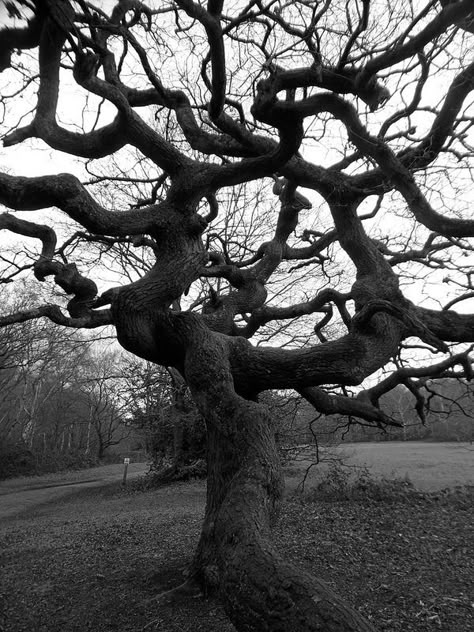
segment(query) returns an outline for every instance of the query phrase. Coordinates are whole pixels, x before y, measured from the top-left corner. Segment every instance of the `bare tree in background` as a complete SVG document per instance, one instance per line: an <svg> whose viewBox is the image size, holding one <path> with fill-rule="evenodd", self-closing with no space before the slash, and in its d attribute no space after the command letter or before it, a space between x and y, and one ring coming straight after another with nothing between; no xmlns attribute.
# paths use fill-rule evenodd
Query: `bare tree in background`
<svg viewBox="0 0 474 632"><path fill-rule="evenodd" d="M123 365L122 354L101 344L100 352L92 353L93 340L86 337L82 331L60 327L46 318L13 324L0 328L0 467L0 476L57 469L71 465L91 463L103 457L108 448L118 445L131 434L126 422L128 397L121 372ZM32 284L13 285L14 292L2 291L2 297L5 301L1 309L12 308L27 310L34 301ZM15 469L15 458L22 455L28 460Z"/></svg>
<svg viewBox="0 0 474 632"><path fill-rule="evenodd" d="M471 373L468 343L474 341L474 317L455 310L474 294L469 267L474 229L469 197L473 159L473 0L368 1L358 0L236 2L179 0L147 3L123 0L116 4L81 0L20 0L6 4L13 22L0 32L0 66L5 78L2 100L5 128L2 142L8 151L40 141L51 149L82 158L92 179L87 183L68 173L27 178L7 170L0 175L0 202L15 212L58 208L70 223L53 227L54 216L34 222L14 212L0 214L0 227L42 245L31 268L40 282L52 276L57 287L70 296L67 308L52 302L0 318L1 326L46 317L65 327L93 328L112 324L120 344L132 354L180 372L208 426L208 494L202 533L187 584L218 589L237 631L368 631L374 628L317 578L285 562L271 544L270 528L283 494L282 474L275 444L274 420L257 398L268 389L294 389L304 395L320 413L344 413L377 425L398 423L377 407L380 396L401 383L412 386L417 378ZM140 275L129 261L130 277L101 293L96 284L98 266L117 244L119 252L146 252L148 271ZM236 243L230 246L225 222L241 189L267 192L241 215ZM301 330L281 347L252 343L266 327L299 319ZM422 287L427 294L444 278L454 293L449 302L423 305ZM4 281L19 278L30 266L7 260ZM352 397L347 389L383 369L386 374ZM334 287L325 271L339 256L342 286ZM245 234L258 224L262 227L260 244L245 248ZM96 255L81 255L79 243L87 243ZM340 335L323 326L338 320ZM126 196L120 197L120 183L128 180ZM415 347L419 362L410 366Z"/></svg>
<svg viewBox="0 0 474 632"><path fill-rule="evenodd" d="M86 419L80 420L87 428L86 453L90 453L93 445L96 451L95 455L99 461L103 459L108 449L119 444L130 436L131 430L126 424L130 397L120 373L124 364L120 354L111 350L102 349L97 353L91 354L84 368L84 374L76 386L79 390L84 401L86 410Z"/></svg>

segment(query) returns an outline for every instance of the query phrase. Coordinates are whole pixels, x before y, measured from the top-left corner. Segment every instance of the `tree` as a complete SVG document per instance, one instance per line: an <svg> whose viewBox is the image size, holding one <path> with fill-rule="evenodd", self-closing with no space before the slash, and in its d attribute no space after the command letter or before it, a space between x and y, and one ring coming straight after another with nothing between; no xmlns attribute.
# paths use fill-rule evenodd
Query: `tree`
<svg viewBox="0 0 474 632"><path fill-rule="evenodd" d="M89 454L94 445L97 459L102 461L107 450L113 446L117 445L130 436L131 432L127 419L130 395L126 391L126 385L120 372L123 365L120 354L111 350L101 349L99 353L90 355L81 380L77 385L80 392L79 398L84 400L85 408L82 423L87 428L85 452Z"/></svg>
<svg viewBox="0 0 474 632"><path fill-rule="evenodd" d="M402 383L416 390L416 378L471 376L471 361L466 343L474 341L474 317L459 311L473 295L470 268L474 227L467 195L473 156L472 140L474 69L472 57L473 0L403 2L356 0L237 2L180 0L146 3L122 0L116 4L79 0L19 0L6 4L13 22L0 32L0 65L9 88L2 91L5 114L4 147L12 152L40 141L52 150L83 158L85 172L67 173L29 177L4 171L0 176L0 201L11 211L0 216L0 227L41 244L41 251L13 269L11 259L5 279L11 281L32 269L39 282L53 276L55 284L71 298L65 308L58 300L0 318L3 326L44 317L66 327L93 328L112 324L120 344L134 355L181 373L207 426L208 490L203 530L187 583L218 588L237 630L365 631L374 629L318 579L285 562L271 544L271 527L282 496L283 480L274 437L274 420L258 397L265 390L296 389L321 413L348 414L375 425L399 424L378 406L381 395ZM148 271L140 276L129 261L130 276L101 293L92 277L104 278L97 266L113 253L134 252L147 252ZM238 191L253 201L229 235L223 218L237 203ZM69 220L54 227L55 215L33 221L12 211L38 211L54 207ZM430 299L444 277L452 294L444 305ZM277 335L288 322L300 324L288 340ZM263 342L275 322L271 345ZM62 97L77 86L73 101Z"/></svg>
<svg viewBox="0 0 474 632"><path fill-rule="evenodd" d="M54 400L60 398L72 376L77 377L79 367L87 354L90 343L85 341L83 337L45 320L39 323L28 321L2 328L1 332L0 359L0 383L2 387L0 402L0 434L2 442L11 441L22 442L30 450L36 442L44 442L45 432L42 416L48 417L47 426L54 425L52 410ZM28 287L22 284L17 289L17 293L4 292L2 311L9 307L24 309L31 305L31 297L27 296ZM29 299L25 305L25 298Z"/></svg>
<svg viewBox="0 0 474 632"><path fill-rule="evenodd" d="M150 485L161 484L174 480L181 480L205 475L205 445L206 435L204 423L193 402L182 376L174 369L166 370L150 362L142 362L135 356L125 366L124 374L128 396L128 413L130 426L138 431L138 435L142 436L150 462Z"/></svg>
<svg viewBox="0 0 474 632"><path fill-rule="evenodd" d="M117 374L122 364L116 350L112 351L102 344L100 353L92 354L93 341L85 338L83 332L58 326L49 320L38 321L30 320L0 328L0 443L2 447L2 465L8 462L8 467L1 467L0 476L63 468L82 463L90 463L96 458L100 460L107 449L120 443L131 431L125 424L125 407L127 403L122 376ZM29 289L34 295L34 289L22 283L11 291L3 291L2 311L14 308L24 310L32 306L33 297L28 294ZM19 471L14 460L22 454L26 459Z"/></svg>

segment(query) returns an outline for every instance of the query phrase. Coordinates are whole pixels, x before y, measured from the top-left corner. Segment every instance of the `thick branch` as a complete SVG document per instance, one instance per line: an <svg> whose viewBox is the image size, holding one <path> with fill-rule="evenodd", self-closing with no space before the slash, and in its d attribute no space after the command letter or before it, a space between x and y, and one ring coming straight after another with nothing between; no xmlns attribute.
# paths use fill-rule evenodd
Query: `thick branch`
<svg viewBox="0 0 474 632"><path fill-rule="evenodd" d="M256 392L269 389L290 388L297 390L305 387L332 384L357 385L385 364L397 353L401 336L401 329L387 318L379 331L374 331L369 335L351 333L336 340L303 349L280 349L262 346L253 347L243 338L230 339L228 343L232 352L231 358L233 375L237 388L252 388Z"/></svg>
<svg viewBox="0 0 474 632"><path fill-rule="evenodd" d="M474 342L474 316L471 314L460 314L452 310L445 310L439 311L418 307L414 307L417 318L439 339L452 342Z"/></svg>
<svg viewBox="0 0 474 632"><path fill-rule="evenodd" d="M20 219L8 213L0 214L0 229L6 229L19 234L29 237L40 239L42 243L42 248L41 257L47 260L51 260L54 254L57 240L55 231L46 225L42 225Z"/></svg>
<svg viewBox="0 0 474 632"><path fill-rule="evenodd" d="M358 80L359 71L351 69L335 69L324 67L313 65L309 67L296 68L289 70L279 70L276 74L276 92L283 90L294 90L298 88L318 87L336 94L353 94L369 105L372 111L377 109L390 96L386 88L373 76L362 82Z"/></svg>
<svg viewBox="0 0 474 632"><path fill-rule="evenodd" d="M0 316L0 327L44 317L48 318L53 322L59 325L75 328L94 328L112 324L113 323L112 316L109 310L91 312L87 317L71 318L64 315L59 307L55 305L45 305L33 309L14 313L6 316Z"/></svg>
<svg viewBox="0 0 474 632"><path fill-rule="evenodd" d="M312 300L285 307L279 307L265 306L253 312L246 326L242 330L240 334L248 338L252 336L259 328L270 321L294 319L304 315L308 315L318 312L326 312L327 303L334 301L339 307L348 297L341 294L333 290L328 289L321 292ZM347 317L345 311L343 316Z"/></svg>
<svg viewBox="0 0 474 632"><path fill-rule="evenodd" d="M119 213L106 210L96 202L77 178L69 174L63 174L28 178L0 173L0 203L15 210L36 210L54 206L62 210L88 230L98 234L108 234L116 236L121 236L147 233L157 225L157 206L146 207L138 210L132 210Z"/></svg>
<svg viewBox="0 0 474 632"><path fill-rule="evenodd" d="M338 414L358 417L370 422L398 427L403 427L402 423L398 422L378 408L370 403L354 398L333 394L329 394L322 389L315 387L311 388L303 388L298 391L308 402L312 404L317 411L327 415Z"/></svg>
<svg viewBox="0 0 474 632"><path fill-rule="evenodd" d="M436 212L431 206L418 187L412 174L382 140L369 134L361 122L355 109L336 95L328 94L309 98L294 104L281 103L277 106L282 115L284 111L297 112L304 116L314 115L324 111L330 112L346 126L350 140L363 154L371 157L378 162L386 176L403 196L416 219L431 230L445 236L462 237L474 236L474 221L446 217Z"/></svg>
<svg viewBox="0 0 474 632"><path fill-rule="evenodd" d="M433 332L418 318L415 310L411 310L401 305L397 305L389 301L381 299L377 299L368 302L352 319L352 326L358 329L363 330L370 327L370 322L373 316L381 312L387 313L396 318L406 327L407 336L415 335L440 351L448 353L449 349L445 343L433 334Z"/></svg>
<svg viewBox="0 0 474 632"><path fill-rule="evenodd" d="M177 0L177 4L184 9L189 16L198 20L205 28L210 48L210 54L212 70L211 97L208 109L211 120L218 119L224 107L226 92L226 78L225 51L222 30L220 22L220 15L222 8L222 2L209 2L207 11L199 5L189 0Z"/></svg>
<svg viewBox="0 0 474 632"><path fill-rule="evenodd" d="M469 354L472 352L472 347L462 353L456 354L440 362L428 366L400 368L371 388L362 391L358 394L358 398L362 401L368 401L375 403L379 400L381 396L390 391L400 384L404 383L411 378L434 378L441 375L447 369L459 364L467 368L466 373L469 377L472 373L472 361Z"/></svg>
<svg viewBox="0 0 474 632"><path fill-rule="evenodd" d="M38 46L41 30L42 18L38 13L30 20L25 28L5 28L0 30L0 72L11 66L11 56L14 51L18 49L31 49Z"/></svg>
<svg viewBox="0 0 474 632"><path fill-rule="evenodd" d="M403 45L395 44L388 51L369 61L359 76L360 83L364 83L381 70L392 66L421 52L425 46L444 33L449 26L461 21L472 13L472 0L463 0L451 4L443 9L425 28Z"/></svg>

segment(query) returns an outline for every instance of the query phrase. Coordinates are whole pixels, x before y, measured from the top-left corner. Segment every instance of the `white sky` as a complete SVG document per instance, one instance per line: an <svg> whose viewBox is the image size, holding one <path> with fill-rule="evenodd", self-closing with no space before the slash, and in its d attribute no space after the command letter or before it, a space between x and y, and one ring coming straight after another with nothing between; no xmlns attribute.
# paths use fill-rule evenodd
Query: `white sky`
<svg viewBox="0 0 474 632"><path fill-rule="evenodd" d="M11 174L33 176L51 174L68 171L80 176L83 172L75 158L52 150L40 141L30 140L13 148L0 148L0 169L7 169ZM424 288L423 294L421 284L405 285L404 291L407 296L416 303L436 308L441 303L445 303L452 294L451 287L440 282L445 273L441 272L433 274L433 282ZM76 89L73 83L63 81L61 97L62 109L62 119L71 122L75 120L81 121L82 104L80 99L76 99ZM386 221L377 217L371 224L378 227L382 232L387 230ZM5 23L7 18L4 0L0 0L0 23ZM320 200L313 191L303 191L307 196L315 202L315 206L319 206ZM5 77L0 76L0 88L2 92L11 90L11 85L5 85ZM3 230L0 234L1 243L8 243L12 237ZM335 158L330 153L325 157L316 156L326 164L330 164ZM469 311L469 302L463 302L456 308L460 311ZM114 3L110 0L103 0L102 5L105 10L109 10ZM93 102L89 107L89 117L92 121L96 113ZM472 203L474 196L471 189L470 199L465 199L464 204ZM23 215L31 219L37 219L38 214ZM24 104L19 107L29 108L29 104ZM297 231L301 232L304 226L300 226ZM394 228L398 229L396 218ZM437 91L434 83L433 94ZM101 120L102 124L107 121ZM109 113L113 111L109 108Z"/></svg>

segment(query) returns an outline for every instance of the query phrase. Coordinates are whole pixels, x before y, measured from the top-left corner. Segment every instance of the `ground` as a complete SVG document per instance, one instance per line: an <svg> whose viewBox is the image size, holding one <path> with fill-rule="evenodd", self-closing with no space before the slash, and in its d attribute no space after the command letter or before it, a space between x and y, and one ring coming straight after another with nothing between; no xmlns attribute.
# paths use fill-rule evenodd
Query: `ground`
<svg viewBox="0 0 474 632"><path fill-rule="evenodd" d="M153 600L155 593L180 583L198 537L206 493L203 482L182 483L147 492L123 491L119 481L108 482L103 487L74 488L63 494L27 507L0 520L0 631L5 632L99 632L117 630L124 632L233 632L219 604L212 599L196 598L159 605ZM430 631L465 632L474 628L474 613L472 525L474 516L473 490L468 488L449 494L434 491L428 494L404 493L381 500L373 496L337 500L319 497L309 486L305 497L289 494L283 508L280 526L275 535L278 546L287 556L327 580L353 604L357 605L381 632L426 632ZM8 495L3 482L0 486L0 504ZM466 479L472 474L472 459L467 462ZM405 457L417 445L402 446ZM440 459L440 445L433 452L434 462ZM386 475L394 469L386 458ZM15 483L17 492L28 482ZM297 470L289 469L293 481ZM33 479L37 488L43 479ZM441 488L437 476L434 488Z"/></svg>

